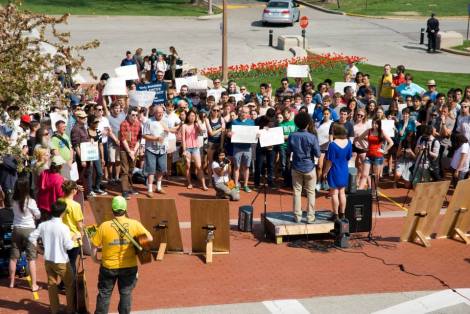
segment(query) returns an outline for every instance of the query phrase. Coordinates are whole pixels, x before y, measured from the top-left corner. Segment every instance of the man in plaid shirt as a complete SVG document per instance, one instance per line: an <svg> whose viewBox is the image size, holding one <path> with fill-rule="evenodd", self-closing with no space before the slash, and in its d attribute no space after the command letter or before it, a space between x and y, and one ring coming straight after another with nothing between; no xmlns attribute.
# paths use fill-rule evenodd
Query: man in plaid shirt
<svg viewBox="0 0 470 314"><path fill-rule="evenodd" d="M120 128L119 135L120 147L121 169L120 177L122 189L122 194L124 198L129 199L131 194L139 194L132 189L132 173L135 166L135 163L139 148L139 142L142 136L141 124L138 118L138 108L132 107L129 109L127 118L121 123Z"/></svg>

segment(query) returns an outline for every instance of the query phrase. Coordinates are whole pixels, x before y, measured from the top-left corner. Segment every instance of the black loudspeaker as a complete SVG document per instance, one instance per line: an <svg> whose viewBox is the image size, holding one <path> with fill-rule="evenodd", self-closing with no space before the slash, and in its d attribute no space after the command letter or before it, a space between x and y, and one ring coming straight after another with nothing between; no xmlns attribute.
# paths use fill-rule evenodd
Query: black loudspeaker
<svg viewBox="0 0 470 314"><path fill-rule="evenodd" d="M355 193L357 190L357 168L353 168L351 167L349 168L348 169L348 185L346 191L346 193Z"/></svg>
<svg viewBox="0 0 470 314"><path fill-rule="evenodd" d="M247 232L251 232L252 231L253 217L253 207L248 205L244 205L246 206L239 206L238 229L241 231Z"/></svg>
<svg viewBox="0 0 470 314"><path fill-rule="evenodd" d="M349 221L349 233L364 232L370 232L372 228L372 190L357 190L356 193L347 194L347 199L345 216Z"/></svg>

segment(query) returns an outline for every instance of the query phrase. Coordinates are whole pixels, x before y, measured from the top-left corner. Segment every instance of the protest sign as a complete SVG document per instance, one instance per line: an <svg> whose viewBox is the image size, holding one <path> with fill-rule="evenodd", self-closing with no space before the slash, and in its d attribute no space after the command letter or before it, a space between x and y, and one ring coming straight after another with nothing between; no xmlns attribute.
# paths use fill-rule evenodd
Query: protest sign
<svg viewBox="0 0 470 314"><path fill-rule="evenodd" d="M263 147L277 145L282 144L284 143L284 139L283 128L281 127L273 127L275 128L263 129L259 131L260 135L259 136L260 146Z"/></svg>
<svg viewBox="0 0 470 314"><path fill-rule="evenodd" d="M164 104L166 103L167 95L167 89L168 87L166 82L162 81L156 81L146 84L138 84L136 88L138 92L139 91L150 91L155 92L154 98L152 104L156 105L160 104Z"/></svg>
<svg viewBox="0 0 470 314"><path fill-rule="evenodd" d="M310 73L309 65L300 65L288 64L287 71L287 77L298 78L302 78L309 77L309 71Z"/></svg>
<svg viewBox="0 0 470 314"><path fill-rule="evenodd" d="M135 80L139 79L137 68L138 67L134 64L132 65L123 66L116 68L114 70L117 77L121 78L125 80Z"/></svg>
<svg viewBox="0 0 470 314"><path fill-rule="evenodd" d="M221 95L221 93L224 91L221 89L211 89L207 91L207 97L209 96L213 96L215 98L215 102L218 103L220 99Z"/></svg>
<svg viewBox="0 0 470 314"><path fill-rule="evenodd" d="M155 92L153 91L129 91L129 102L131 106L149 107L153 103L155 96Z"/></svg>
<svg viewBox="0 0 470 314"><path fill-rule="evenodd" d="M59 113L55 112L51 112L49 116L50 117L52 130L55 132L57 130L56 127L56 123L59 121L65 121L63 122L67 123L68 119L63 115Z"/></svg>
<svg viewBox="0 0 470 314"><path fill-rule="evenodd" d="M99 151L98 144L97 142L91 143L93 142L83 142L85 143L80 143L80 151L81 155L80 156L81 161L92 161L99 160Z"/></svg>
<svg viewBox="0 0 470 314"><path fill-rule="evenodd" d="M258 136L259 127L257 126L249 126L237 125L233 125L232 128L232 133L231 142L234 143L257 143L258 139L257 134Z"/></svg>
<svg viewBox="0 0 470 314"><path fill-rule="evenodd" d="M244 95L240 93L236 93L238 94L230 94L229 97L234 97L236 101L237 102L245 99Z"/></svg>
<svg viewBox="0 0 470 314"><path fill-rule="evenodd" d="M383 133L390 137L390 138L394 137L395 133L395 124L394 120L381 120L382 124L381 125Z"/></svg>
<svg viewBox="0 0 470 314"><path fill-rule="evenodd" d="M127 95L127 91L126 84L125 80L121 78L109 78L107 81L105 86L103 90L103 96L119 95L123 95L125 96Z"/></svg>
<svg viewBox="0 0 470 314"><path fill-rule="evenodd" d="M73 162L70 169L70 180L74 181L78 181L79 180L79 176L78 167L76 162Z"/></svg>
<svg viewBox="0 0 470 314"><path fill-rule="evenodd" d="M356 83L350 82L335 82L334 85L334 92L336 93L338 92L343 95L344 93L344 89L346 86L350 86L352 87L354 91L354 96L356 93Z"/></svg>

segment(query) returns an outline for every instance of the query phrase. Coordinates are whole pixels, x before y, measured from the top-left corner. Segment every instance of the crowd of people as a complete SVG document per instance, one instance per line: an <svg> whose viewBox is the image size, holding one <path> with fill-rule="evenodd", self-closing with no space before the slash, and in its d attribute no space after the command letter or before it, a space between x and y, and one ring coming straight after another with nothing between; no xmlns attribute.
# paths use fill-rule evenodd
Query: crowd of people
<svg viewBox="0 0 470 314"><path fill-rule="evenodd" d="M138 222L126 220L123 214L127 208L126 201L138 193L135 183L146 185L146 197L166 194L162 180L173 180L176 175L185 177L187 189L193 189L194 181L204 192L213 187L216 198L240 199L240 193L249 193L266 185L270 189L293 188L293 206L297 223L302 221L301 202L302 189L306 191L308 199L307 224L314 221L315 191L328 190L334 213L340 217L344 215L349 168L357 168L356 183L360 189L372 188L372 178L377 182L389 175L395 187L402 184L409 188L419 182L452 178L454 183L468 177L470 128L470 86L442 91L431 77L424 88L412 82L413 78L401 64L393 74L391 65L385 65L383 74L378 79L361 72L355 64L348 64L344 70L344 90L335 92L332 81L327 79L315 85L311 80L282 78L279 89L273 89L271 82L260 82L259 90L248 91L246 87L230 80L225 87L219 78L214 79L208 91L190 90L188 85L175 88L176 68L179 57L173 46L169 54L165 55L155 49L146 57L140 48L133 54L128 51L120 66L137 65L140 80L127 81L128 93L144 90L151 83L161 83L163 90L150 106L133 106L127 96L102 95L110 75L104 73L97 84L77 84L69 77L61 77L69 104L51 106L50 111L23 115L15 126L2 125L0 132L14 141L24 135L24 151L31 172L17 172L18 160L15 156L5 156L0 166L0 181L5 207L12 208L14 215L13 246L10 267L10 287L15 287L15 268L20 252L26 250L32 279L32 290L36 292L36 244L38 238L42 238L52 313L58 312L57 288L61 280L65 286L68 302L73 303L71 292L80 238L83 234L83 215L80 203L72 200L78 192L84 192L87 198L108 194L109 187L123 194L113 202L113 210L118 220L125 220L134 235L148 233ZM104 248L120 234L109 225L100 227L92 242L98 247L103 246L97 313L107 313L110 294L116 278L122 279L120 313L130 310L130 292L135 283L136 267L135 256L119 256L125 260L126 271L118 270L123 267L110 261L116 253L112 247ZM232 142L233 126L257 126L260 130L282 127L284 144L263 147L259 144ZM97 151L95 158L90 159L83 143L90 143ZM387 120L393 121L393 133L386 132L383 126ZM122 245L133 246L125 240ZM36 228L36 220L43 222Z"/></svg>

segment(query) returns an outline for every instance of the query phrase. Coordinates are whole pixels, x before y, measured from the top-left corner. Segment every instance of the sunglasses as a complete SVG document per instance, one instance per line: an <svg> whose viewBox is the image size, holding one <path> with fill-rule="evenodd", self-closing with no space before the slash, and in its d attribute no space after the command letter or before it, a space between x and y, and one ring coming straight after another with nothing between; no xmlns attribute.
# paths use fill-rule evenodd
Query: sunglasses
<svg viewBox="0 0 470 314"><path fill-rule="evenodd" d="M218 109L214 109L211 111L216 112L220 112L220 110Z"/></svg>
<svg viewBox="0 0 470 314"><path fill-rule="evenodd" d="M364 117L364 115L362 114L358 114L357 117Z"/></svg>

